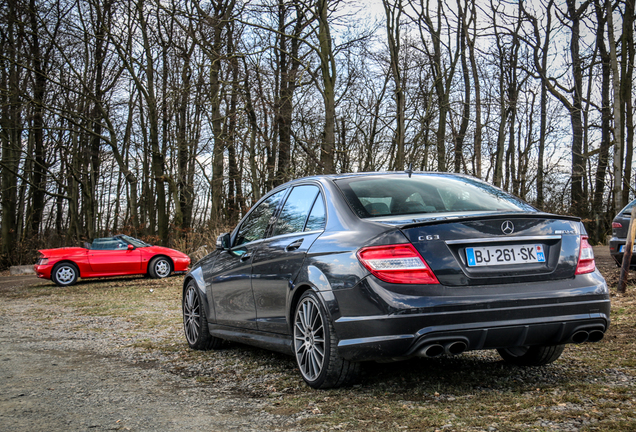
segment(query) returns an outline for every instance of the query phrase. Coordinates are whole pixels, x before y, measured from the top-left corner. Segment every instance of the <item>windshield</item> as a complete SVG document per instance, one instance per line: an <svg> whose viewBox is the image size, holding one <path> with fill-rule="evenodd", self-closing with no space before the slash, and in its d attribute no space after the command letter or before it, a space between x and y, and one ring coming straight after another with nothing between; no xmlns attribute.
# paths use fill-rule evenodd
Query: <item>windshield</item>
<svg viewBox="0 0 636 432"><path fill-rule="evenodd" d="M138 248L141 247L147 247L152 246L138 239L125 235L119 235L115 237L117 237Z"/></svg>
<svg viewBox="0 0 636 432"><path fill-rule="evenodd" d="M352 177L335 180L351 207L360 218L428 213L454 213L484 211L516 212L521 211L537 211L533 207L521 200L495 187L476 179L448 174L415 174L410 178L405 175L394 174L390 175L359 177Z"/></svg>

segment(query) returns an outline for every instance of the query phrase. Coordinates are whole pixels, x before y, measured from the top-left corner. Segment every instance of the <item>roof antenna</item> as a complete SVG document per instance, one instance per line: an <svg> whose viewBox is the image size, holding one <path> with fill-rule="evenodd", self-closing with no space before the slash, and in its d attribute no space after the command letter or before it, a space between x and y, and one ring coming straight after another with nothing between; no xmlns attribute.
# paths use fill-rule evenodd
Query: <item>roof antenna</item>
<svg viewBox="0 0 636 432"><path fill-rule="evenodd" d="M409 178L411 178L413 172L412 167L412 163L413 162L409 163L409 168L404 172L408 173Z"/></svg>

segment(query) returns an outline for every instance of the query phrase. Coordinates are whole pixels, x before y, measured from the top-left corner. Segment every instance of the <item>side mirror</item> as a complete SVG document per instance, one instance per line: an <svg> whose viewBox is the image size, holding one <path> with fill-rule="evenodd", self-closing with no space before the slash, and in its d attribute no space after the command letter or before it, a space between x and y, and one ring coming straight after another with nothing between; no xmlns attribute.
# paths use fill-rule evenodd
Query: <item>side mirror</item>
<svg viewBox="0 0 636 432"><path fill-rule="evenodd" d="M136 248L131 244L130 243L127 247L127 250L130 251L134 250Z"/></svg>
<svg viewBox="0 0 636 432"><path fill-rule="evenodd" d="M230 248L230 243L231 239L229 233L225 233L220 235L217 239L216 246L217 250L226 250Z"/></svg>

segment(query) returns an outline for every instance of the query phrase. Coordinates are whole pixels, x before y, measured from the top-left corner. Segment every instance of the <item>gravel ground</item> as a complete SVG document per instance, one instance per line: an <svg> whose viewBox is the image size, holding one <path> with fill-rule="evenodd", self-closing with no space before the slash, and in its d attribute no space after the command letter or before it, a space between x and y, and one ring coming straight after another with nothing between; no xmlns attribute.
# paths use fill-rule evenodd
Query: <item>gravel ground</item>
<svg viewBox="0 0 636 432"><path fill-rule="evenodd" d="M270 403L263 399L237 397L153 366L138 349L130 347L131 338L122 336L135 331L130 323L108 317L88 317L54 306L47 307L32 300L12 299L4 302L0 319L0 431L98 430L179 431L210 429L217 431L240 431L275 430L291 420L262 411ZM27 318L35 307L39 314L51 316L45 325L35 325ZM97 337L93 329L109 329Z"/></svg>
<svg viewBox="0 0 636 432"><path fill-rule="evenodd" d="M636 380L633 368L609 367L596 376L586 374L589 366L568 349L558 362L543 368L504 368L495 351L471 352L453 358L418 360L392 364L369 364L364 370L362 385L330 392L313 391L303 384L291 357L242 346L208 353L195 352L186 348L180 328L142 328L130 319L84 314L72 307L64 307L47 297L10 295L25 286L44 282L28 276L10 277L0 275L0 401L0 431L97 431L102 430L167 431L207 430L218 431L243 431L360 430L400 430L400 409L412 416L442 415L432 427L408 429L450 431L454 430L504 431L497 416L484 408L485 419L480 427L469 426L460 410L514 399L518 408L504 407L514 419L514 430L556 430L563 431L608 430L602 422L627 423L626 427L612 430L636 430L635 398ZM607 386L607 399L572 397L562 388L574 379L581 386ZM599 266L613 267L608 254L599 249L596 253ZM181 279L173 278L164 285L171 290ZM359 407L371 407L371 411L356 411ZM179 314L178 310L163 313Z"/></svg>

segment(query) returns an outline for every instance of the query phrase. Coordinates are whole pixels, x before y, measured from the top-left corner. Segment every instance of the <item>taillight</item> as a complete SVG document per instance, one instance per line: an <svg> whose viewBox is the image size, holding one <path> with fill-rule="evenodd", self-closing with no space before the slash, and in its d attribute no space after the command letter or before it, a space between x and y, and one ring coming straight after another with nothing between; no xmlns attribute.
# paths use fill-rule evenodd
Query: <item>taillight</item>
<svg viewBox="0 0 636 432"><path fill-rule="evenodd" d="M615 228L622 228L622 224L618 222L612 222L612 226L613 230Z"/></svg>
<svg viewBox="0 0 636 432"><path fill-rule="evenodd" d="M38 259L37 265L44 265L48 263L48 258L42 257Z"/></svg>
<svg viewBox="0 0 636 432"><path fill-rule="evenodd" d="M581 244L579 258L578 263L575 274L583 274L593 272L595 269L595 263L593 249L591 245L589 244L587 236L581 236Z"/></svg>
<svg viewBox="0 0 636 432"><path fill-rule="evenodd" d="M438 284L439 282L434 274L425 261L411 244L399 244L383 246L367 247L360 249L357 253L358 258L363 265L374 275L385 282L405 284Z"/></svg>

